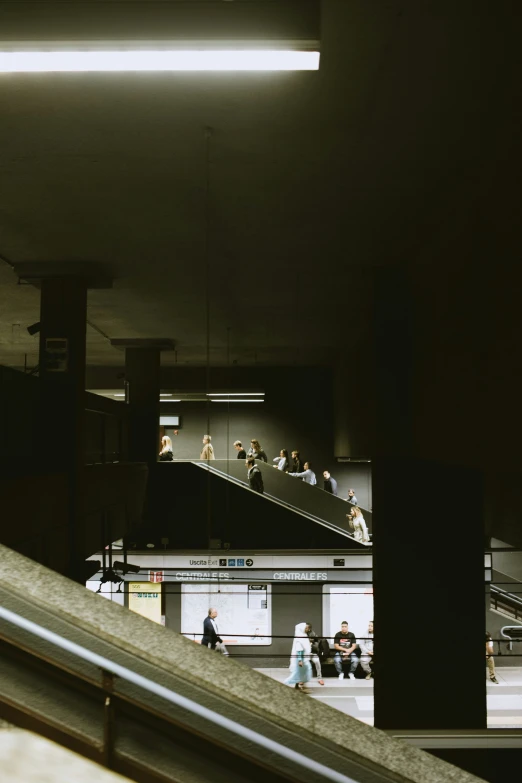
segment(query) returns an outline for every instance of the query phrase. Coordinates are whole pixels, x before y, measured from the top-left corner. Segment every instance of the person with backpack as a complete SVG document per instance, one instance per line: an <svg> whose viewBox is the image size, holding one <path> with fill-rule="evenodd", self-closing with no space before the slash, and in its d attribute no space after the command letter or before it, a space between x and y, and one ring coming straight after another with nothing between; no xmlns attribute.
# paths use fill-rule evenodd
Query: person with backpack
<svg viewBox="0 0 522 783"><path fill-rule="evenodd" d="M311 644L311 653L310 662L315 665L318 684L324 687L324 681L322 678L322 673L320 655L320 643L326 640L321 640L313 629L311 622L306 624L305 632L309 637Z"/></svg>

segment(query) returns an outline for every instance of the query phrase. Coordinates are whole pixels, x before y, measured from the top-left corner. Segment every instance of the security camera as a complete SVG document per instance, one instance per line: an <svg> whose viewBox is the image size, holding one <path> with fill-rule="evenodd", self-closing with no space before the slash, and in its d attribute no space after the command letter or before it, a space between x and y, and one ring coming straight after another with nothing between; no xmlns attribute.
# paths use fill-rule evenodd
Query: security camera
<svg viewBox="0 0 522 783"><path fill-rule="evenodd" d="M37 322L27 327L27 332L32 336L40 332L40 328L41 324L40 322Z"/></svg>
<svg viewBox="0 0 522 783"><path fill-rule="evenodd" d="M140 566L132 564L119 561L114 561L113 566L113 570L121 571L125 574L130 573L139 573L141 569L140 570Z"/></svg>

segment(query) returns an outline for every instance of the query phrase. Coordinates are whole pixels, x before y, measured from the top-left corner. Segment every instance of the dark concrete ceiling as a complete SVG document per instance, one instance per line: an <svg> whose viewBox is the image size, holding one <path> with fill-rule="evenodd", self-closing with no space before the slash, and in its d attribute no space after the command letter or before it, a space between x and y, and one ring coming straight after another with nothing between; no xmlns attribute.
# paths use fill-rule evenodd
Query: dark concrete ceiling
<svg viewBox="0 0 522 783"><path fill-rule="evenodd" d="M205 284L205 127L211 127L209 174L210 343L212 363L305 364L331 362L341 349L359 340L367 324L371 267L398 260L415 262L415 254L453 207L452 192L473 200L473 172L485 164L484 149L498 144L498 111L508 105L509 80L498 59L512 4L499 0L494 11L505 27L490 27L491 2L442 0L322 0L322 63L319 73L211 74L74 74L0 75L0 254L10 261L89 260L106 264L114 278L114 289L89 293L88 363L121 365L124 356L104 338L167 337L177 340L177 354L164 354L162 362L203 363L206 355ZM19 286L8 265L0 265L0 363L20 365L26 352L34 363L38 339L27 337L24 326L38 319L39 292L27 285ZM496 62L483 56L487 37Z"/></svg>

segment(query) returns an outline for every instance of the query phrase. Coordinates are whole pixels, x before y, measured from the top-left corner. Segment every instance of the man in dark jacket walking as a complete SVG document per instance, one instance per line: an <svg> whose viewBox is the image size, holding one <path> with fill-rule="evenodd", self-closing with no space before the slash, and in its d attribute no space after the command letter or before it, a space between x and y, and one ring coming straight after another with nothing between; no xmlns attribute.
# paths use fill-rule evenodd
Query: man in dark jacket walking
<svg viewBox="0 0 522 783"><path fill-rule="evenodd" d="M222 638L218 635L218 631L216 619L218 614L217 609L211 607L208 611L208 615L203 622L203 636L201 642L201 644L215 650L217 643L222 643Z"/></svg>
<svg viewBox="0 0 522 783"><path fill-rule="evenodd" d="M336 496L338 495L338 488L336 480L333 478L328 470L323 471L323 487L324 491L328 492Z"/></svg>
<svg viewBox="0 0 522 783"><path fill-rule="evenodd" d="M261 471L256 465L254 459L248 458L246 461L246 466L248 470L248 478L250 489L262 494L264 493L264 485Z"/></svg>

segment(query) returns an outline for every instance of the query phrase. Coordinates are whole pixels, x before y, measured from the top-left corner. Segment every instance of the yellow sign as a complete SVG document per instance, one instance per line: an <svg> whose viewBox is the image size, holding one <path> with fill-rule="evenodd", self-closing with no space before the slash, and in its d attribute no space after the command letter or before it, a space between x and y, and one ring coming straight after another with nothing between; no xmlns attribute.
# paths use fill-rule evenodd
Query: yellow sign
<svg viewBox="0 0 522 783"><path fill-rule="evenodd" d="M162 587L161 583L141 582L136 583L129 583L129 609L159 624L162 624L161 607L161 593Z"/></svg>

